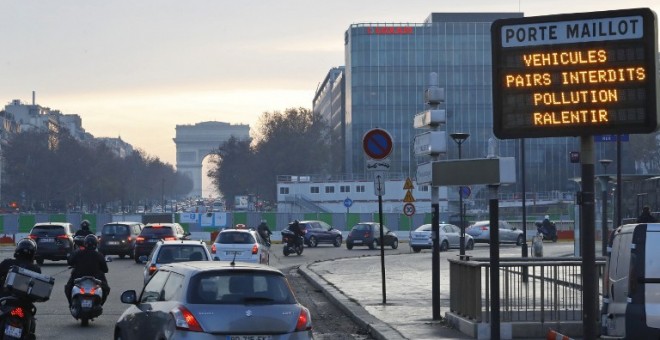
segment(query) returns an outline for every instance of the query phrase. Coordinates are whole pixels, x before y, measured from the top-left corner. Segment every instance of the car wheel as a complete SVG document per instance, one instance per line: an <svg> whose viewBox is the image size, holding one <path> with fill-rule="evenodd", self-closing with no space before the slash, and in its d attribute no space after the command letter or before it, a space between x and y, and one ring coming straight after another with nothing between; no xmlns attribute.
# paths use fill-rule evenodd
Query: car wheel
<svg viewBox="0 0 660 340"><path fill-rule="evenodd" d="M394 249L397 249L398 247L398 239L394 239L391 246L393 250Z"/></svg>
<svg viewBox="0 0 660 340"><path fill-rule="evenodd" d="M318 245L318 243L315 237L313 236L311 236L308 242L309 246L312 247L317 247Z"/></svg>
<svg viewBox="0 0 660 340"><path fill-rule="evenodd" d="M284 256L288 256L289 254L288 248L286 245L283 249L283 254Z"/></svg>
<svg viewBox="0 0 660 340"><path fill-rule="evenodd" d="M519 235L517 239L516 244L518 246L522 246L524 242L524 238L523 235Z"/></svg>
<svg viewBox="0 0 660 340"><path fill-rule="evenodd" d="M556 235L554 235L551 240L553 241L551 242L557 242L557 238L558 239Z"/></svg>
<svg viewBox="0 0 660 340"><path fill-rule="evenodd" d="M350 250L353 248L353 244L349 243L346 243L346 247L349 251Z"/></svg>
<svg viewBox="0 0 660 340"><path fill-rule="evenodd" d="M413 252L417 253L421 252L421 249L416 247L412 247Z"/></svg>
<svg viewBox="0 0 660 340"><path fill-rule="evenodd" d="M134 252L133 256L135 263L139 263L138 264L140 263L139 256L135 253Z"/></svg>
<svg viewBox="0 0 660 340"><path fill-rule="evenodd" d="M36 261L37 264L41 266L42 265L44 264L44 259L42 258L37 258Z"/></svg>
<svg viewBox="0 0 660 340"><path fill-rule="evenodd" d="M449 249L449 245L447 241L445 240L444 242L443 240L440 246L440 251L447 251Z"/></svg>
<svg viewBox="0 0 660 340"><path fill-rule="evenodd" d="M379 245L377 240L376 239L372 239L374 240L370 243L369 248L372 249L372 250L377 248L378 246Z"/></svg>
<svg viewBox="0 0 660 340"><path fill-rule="evenodd" d="M333 245L335 246L333 247L340 247L342 243L342 238L341 236L337 236L334 241Z"/></svg>
<svg viewBox="0 0 660 340"><path fill-rule="evenodd" d="M473 250L474 248L474 242L471 240L470 239L467 243L466 248L464 249L469 250Z"/></svg>
<svg viewBox="0 0 660 340"><path fill-rule="evenodd" d="M119 257L120 259L124 259L126 256L126 254L120 254Z"/></svg>

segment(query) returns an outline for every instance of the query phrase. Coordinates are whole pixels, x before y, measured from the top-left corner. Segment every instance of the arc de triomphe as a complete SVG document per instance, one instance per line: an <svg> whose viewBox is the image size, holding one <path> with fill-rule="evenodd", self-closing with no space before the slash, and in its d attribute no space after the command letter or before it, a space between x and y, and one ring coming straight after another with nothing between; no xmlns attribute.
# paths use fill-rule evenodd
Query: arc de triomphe
<svg viewBox="0 0 660 340"><path fill-rule="evenodd" d="M205 157L217 150L219 146L233 136L241 140L249 138L249 125L239 124L232 125L228 123L208 121L210 122L203 122L192 125L176 125L176 137L173 139L176 146L176 165L177 171L190 177L193 181L193 189L188 196L197 197L202 197L202 175L202 163Z"/></svg>

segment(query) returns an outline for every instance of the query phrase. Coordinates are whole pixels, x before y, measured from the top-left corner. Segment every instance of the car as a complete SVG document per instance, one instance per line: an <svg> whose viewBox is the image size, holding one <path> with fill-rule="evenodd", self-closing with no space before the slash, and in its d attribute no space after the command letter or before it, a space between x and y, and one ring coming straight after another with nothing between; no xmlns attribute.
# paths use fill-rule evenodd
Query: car
<svg viewBox="0 0 660 340"><path fill-rule="evenodd" d="M379 247L381 243L380 240L380 224L376 222L361 222L353 226L346 239L346 248L350 250L355 246L367 246L371 249L375 249ZM398 248L398 238L396 234L385 226L383 226L384 246L391 246L393 250Z"/></svg>
<svg viewBox="0 0 660 340"><path fill-rule="evenodd" d="M105 255L117 255L122 259L126 256L133 257L136 240L140 234L145 225L140 222L111 222L103 225L99 238L98 250Z"/></svg>
<svg viewBox="0 0 660 340"><path fill-rule="evenodd" d="M424 224L409 233L410 248L415 252L419 252L423 249L433 249L432 232L432 224ZM445 251L451 248L460 248L460 228L456 225L445 223L439 223L440 237L440 251ZM473 237L466 233L465 236L465 249L470 250L474 248L474 242Z"/></svg>
<svg viewBox="0 0 660 340"><path fill-rule="evenodd" d="M284 274L274 267L258 264L236 262L198 261L175 263L161 266L150 281L144 286L140 294L133 290L124 291L120 298L122 302L129 305L119 318L114 327L114 339L240 339L313 339L310 310L298 302Z"/></svg>
<svg viewBox="0 0 660 340"><path fill-rule="evenodd" d="M214 260L223 261L237 261L244 262L259 263L268 265L270 257L270 248L256 230L250 229L224 229L218 233L211 247L211 253Z"/></svg>
<svg viewBox="0 0 660 340"><path fill-rule="evenodd" d="M35 256L36 264L43 265L45 259L56 261L63 260L67 260L74 249L73 236L72 229L73 227L71 223L59 222L49 222L45 223L36 223L31 230L28 237L34 240L37 244L37 251Z"/></svg>
<svg viewBox="0 0 660 340"><path fill-rule="evenodd" d="M525 241L522 230L505 221L500 220L499 223L499 243L514 243L517 245L522 245ZM474 241L477 243L490 243L490 221L486 220L475 222L466 229L466 233L473 237Z"/></svg>
<svg viewBox="0 0 660 340"><path fill-rule="evenodd" d="M145 262L144 275L144 283L145 285L162 264L191 261L211 261L212 257L205 242L200 240L159 240L156 244L153 250L149 256L142 256L140 262Z"/></svg>
<svg viewBox="0 0 660 340"><path fill-rule="evenodd" d="M183 227L178 223L149 223L145 225L140 234L136 239L136 242L134 248L134 258L136 263L140 262L140 256L149 255L158 241L162 239L165 240L181 240L186 239L190 236L189 232L184 231Z"/></svg>
<svg viewBox="0 0 660 340"><path fill-rule="evenodd" d="M331 244L336 247L340 247L343 241L342 233L324 221L316 220L307 220L299 222L300 227L304 234L304 244L310 247L317 247L321 243L326 243Z"/></svg>

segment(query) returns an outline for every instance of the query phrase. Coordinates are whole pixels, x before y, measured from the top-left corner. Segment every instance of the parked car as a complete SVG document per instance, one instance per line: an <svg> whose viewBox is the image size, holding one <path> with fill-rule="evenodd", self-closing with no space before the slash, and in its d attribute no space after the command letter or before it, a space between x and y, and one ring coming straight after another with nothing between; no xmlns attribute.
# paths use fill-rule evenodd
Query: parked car
<svg viewBox="0 0 660 340"><path fill-rule="evenodd" d="M525 241L522 230L505 221L499 221L499 243L514 243L517 245L522 245ZM466 229L466 233L472 236L475 242L480 243L490 243L490 221L478 221L474 223L468 228Z"/></svg>
<svg viewBox="0 0 660 340"><path fill-rule="evenodd" d="M211 253L214 260L225 261L237 261L244 262L259 263L268 265L270 256L270 248L266 242L259 234L258 232L252 229L226 229L219 232L211 248Z"/></svg>
<svg viewBox="0 0 660 340"><path fill-rule="evenodd" d="M122 259L126 256L133 257L135 244L138 236L139 236L144 226L141 222L113 222L104 224L101 230L98 247L99 251L105 255L117 255Z"/></svg>
<svg viewBox="0 0 660 340"><path fill-rule="evenodd" d="M332 244L336 247L340 247L342 243L343 239L342 233L325 222L318 220L307 220L305 221L299 221L299 225L304 233L304 244L310 247L317 247L321 243L327 243Z"/></svg>
<svg viewBox="0 0 660 340"><path fill-rule="evenodd" d="M31 230L28 237L34 240L37 244L37 251L35 257L37 264L42 265L46 259L55 261L66 260L73 251L74 247L72 229L73 227L71 223L55 222L49 222L47 223L36 223Z"/></svg>
<svg viewBox="0 0 660 340"><path fill-rule="evenodd" d="M652 223L636 223L621 226L613 231L609 244L611 251L608 257L605 278L605 290L608 294L607 299L603 298L603 307L601 313L603 338L614 339L660 339L660 311L657 307L660 303L660 267L657 262L660 257L660 224Z"/></svg>
<svg viewBox="0 0 660 340"><path fill-rule="evenodd" d="M134 339L210 339L214 338L233 339L312 339L312 323L310 311L297 301L283 273L273 267L257 264L208 261L175 263L162 266L145 286L139 295L134 289L121 293L121 301L130 305L119 318L114 329L114 338L127 340Z"/></svg>
<svg viewBox="0 0 660 340"><path fill-rule="evenodd" d="M379 247L381 243L380 238L380 224L376 222L361 222L352 227L351 231L350 231L346 240L346 246L349 250L356 246L367 246L371 249L375 249ZM391 246L393 250L398 248L398 238L396 234L388 229L386 226L383 226L384 246Z"/></svg>
<svg viewBox="0 0 660 340"><path fill-rule="evenodd" d="M153 249L156 243L160 240L182 240L187 239L190 235L190 233L185 231L179 223L149 223L145 225L140 234L136 239L134 250L134 258L136 263L140 262L140 256L149 255Z"/></svg>
<svg viewBox="0 0 660 340"><path fill-rule="evenodd" d="M425 224L410 232L410 247L415 252L419 252L423 249L433 249L432 232L432 224ZM440 251L445 251L451 248L460 248L460 228L456 225L444 223L440 223L439 227L440 235L439 246L440 244ZM465 236L465 249L470 250L474 248L474 241L472 237L466 233Z"/></svg>
<svg viewBox="0 0 660 340"><path fill-rule="evenodd" d="M191 261L211 261L212 257L205 242L200 240L159 240L148 257L144 256L139 261L145 263L144 276L144 283L145 285L162 264Z"/></svg>

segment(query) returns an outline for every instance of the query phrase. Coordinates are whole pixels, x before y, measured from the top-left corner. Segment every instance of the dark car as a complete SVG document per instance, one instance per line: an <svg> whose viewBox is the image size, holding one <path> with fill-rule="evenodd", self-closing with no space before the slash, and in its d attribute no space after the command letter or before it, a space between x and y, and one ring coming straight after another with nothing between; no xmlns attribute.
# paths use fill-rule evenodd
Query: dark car
<svg viewBox="0 0 660 340"><path fill-rule="evenodd" d="M30 232L28 237L34 240L37 244L36 261L39 265L43 264L45 259L58 261L59 260L66 260L73 251L73 242L72 225L69 223L49 222L47 223L36 223Z"/></svg>
<svg viewBox="0 0 660 340"><path fill-rule="evenodd" d="M285 276L281 271L270 266L248 263L216 261L197 261L166 264L160 267L139 293L134 290L123 291L120 300L129 306L118 319L114 328L114 339L293 339L300 340L313 338L311 314L308 309L298 302Z"/></svg>
<svg viewBox="0 0 660 340"><path fill-rule="evenodd" d="M104 225L101 230L98 247L99 251L105 255L118 255L121 259L126 256L133 257L133 252L136 241L144 226L141 222L112 222Z"/></svg>
<svg viewBox="0 0 660 340"><path fill-rule="evenodd" d="M317 220L308 220L304 221L299 221L299 225L304 233L304 244L310 247L317 247L321 243L325 243L332 244L336 247L340 247L343 239L342 233L325 222Z"/></svg>
<svg viewBox="0 0 660 340"><path fill-rule="evenodd" d="M136 263L140 262L140 256L148 256L153 249L156 243L160 240L180 240L187 239L190 233L185 231L179 223L150 223L146 224L137 238L134 248L134 259Z"/></svg>
<svg viewBox="0 0 660 340"><path fill-rule="evenodd" d="M380 236L380 227L379 223L373 222L361 222L354 226L349 233L346 242L346 246L349 250L356 246L367 246L371 249L375 249L381 245ZM398 248L398 238L396 234L385 226L383 226L384 246L391 246L393 250Z"/></svg>

